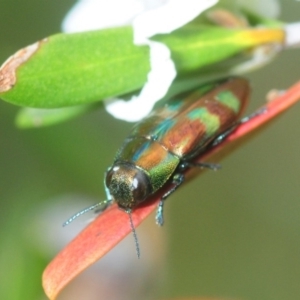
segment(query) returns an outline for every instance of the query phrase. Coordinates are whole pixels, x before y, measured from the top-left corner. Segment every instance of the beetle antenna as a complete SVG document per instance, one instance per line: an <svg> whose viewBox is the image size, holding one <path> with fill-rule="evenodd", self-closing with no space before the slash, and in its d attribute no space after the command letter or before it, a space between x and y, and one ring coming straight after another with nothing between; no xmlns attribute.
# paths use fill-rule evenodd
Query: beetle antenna
<svg viewBox="0 0 300 300"><path fill-rule="evenodd" d="M140 257L140 249L138 240L135 228L133 223L131 210L128 210L126 211L129 217L130 226L133 234L135 244L136 248L136 253L139 260Z"/></svg>
<svg viewBox="0 0 300 300"><path fill-rule="evenodd" d="M93 210L98 207L108 202L107 201L106 199L104 202L100 202L86 208L80 211L74 215L66 221L64 222L62 226L64 227L71 223L73 221L78 217L92 210Z"/></svg>

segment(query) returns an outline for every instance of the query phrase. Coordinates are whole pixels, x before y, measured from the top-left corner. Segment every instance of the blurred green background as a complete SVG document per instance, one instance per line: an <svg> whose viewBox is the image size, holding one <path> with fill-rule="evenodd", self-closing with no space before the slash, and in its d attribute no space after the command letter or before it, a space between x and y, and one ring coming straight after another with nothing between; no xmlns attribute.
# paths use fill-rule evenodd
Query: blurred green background
<svg viewBox="0 0 300 300"><path fill-rule="evenodd" d="M139 284L144 285L143 292L151 299L166 297L204 295L222 296L246 299L278 300L283 299L300 299L300 125L299 119L300 107L298 104L252 141L227 158L222 164L223 168L220 172L209 172L182 187L166 204L166 225L163 229L157 228L153 219L149 223L150 236L165 234L157 244L144 242L141 236L142 259L138 262L134 259L129 267L138 269L131 282L132 290L138 289L136 281L147 260L147 252L155 252L160 248L166 248L151 275L147 275ZM41 272L58 250L46 242L60 240L62 230L61 223L80 208L105 197L102 185L104 171L112 162L114 154L132 125L112 118L103 111L97 111L67 123L47 128L22 131L14 127L14 118L18 108L0 101L0 201L1 205L0 234L0 299L9 300L45 299L41 287ZM0 6L0 58L1 62L20 48L44 37L60 31L61 20L75 1L67 0L2 0ZM252 111L264 102L266 92L273 88L284 89L300 79L300 49L285 51L270 65L249 75L253 89L253 97L248 112ZM289 22L300 20L300 1L282 1L281 19ZM63 299L147 299L136 295L120 296L104 296L100 293L91 297L66 295ZM116 264L127 260L127 254L121 251ZM116 278L107 278L107 285L114 284ZM107 265L104 273L111 267ZM72 206L72 197L76 203ZM134 253L134 246L129 250Z"/></svg>

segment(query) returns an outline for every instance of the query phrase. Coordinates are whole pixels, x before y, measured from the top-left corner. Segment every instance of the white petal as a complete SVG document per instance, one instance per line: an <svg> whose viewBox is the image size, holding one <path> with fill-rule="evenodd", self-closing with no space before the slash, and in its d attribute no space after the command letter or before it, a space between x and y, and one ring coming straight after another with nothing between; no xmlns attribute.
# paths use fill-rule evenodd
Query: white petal
<svg viewBox="0 0 300 300"><path fill-rule="evenodd" d="M237 0L237 4L245 8L250 11L263 16L270 18L275 18L279 16L281 7L280 6L280 2L277 0Z"/></svg>
<svg viewBox="0 0 300 300"><path fill-rule="evenodd" d="M290 47L296 46L299 47L300 45L300 24L298 21L297 23L293 23L285 25L286 38L285 39L285 46Z"/></svg>
<svg viewBox="0 0 300 300"><path fill-rule="evenodd" d="M148 114L151 110L154 104L165 95L176 75L175 67L168 48L164 45L147 40L152 36L159 33L169 33L192 20L205 10L218 2L218 0L151 0L81 0L70 12L65 19L63 25L63 29L68 32L81 31L109 27L125 25L132 21L134 32L134 43L138 45L146 44L150 46L150 58L151 70L148 75L148 81L138 96L134 96L130 101L126 101L119 99L111 100L107 100L105 104L107 111L117 118L129 121L135 121L139 120Z"/></svg>
<svg viewBox="0 0 300 300"><path fill-rule="evenodd" d="M151 42L150 54L151 58L152 66L151 70L148 75L148 81L144 86L140 94L131 98L128 102L120 99L109 99L104 102L107 111L115 117L130 122L135 122L143 118L149 114L155 103L165 95L176 75L175 65L174 64L170 57L170 51L165 45L155 42Z"/></svg>
<svg viewBox="0 0 300 300"><path fill-rule="evenodd" d="M261 45L263 46L256 47L252 52L252 57L248 60L230 69L231 74L236 75L244 74L244 73L248 72L253 71L267 64L275 58L282 49L282 45Z"/></svg>
<svg viewBox="0 0 300 300"><path fill-rule="evenodd" d="M181 27L196 17L202 12L214 5L219 1L217 0L184 0L186 1L178 0L171 0L165 4L155 9L149 10L137 16L133 23L134 32L135 36L135 41L139 43L145 39L159 33L169 33L176 29Z"/></svg>
<svg viewBox="0 0 300 300"><path fill-rule="evenodd" d="M71 9L65 18L62 25L62 30L65 32L76 32L120 26L130 24L135 16L145 9L142 2L138 0L81 0Z"/></svg>
<svg viewBox="0 0 300 300"><path fill-rule="evenodd" d="M135 44L146 44L150 46L150 52L151 70L148 76L148 81L144 86L140 94L127 101L119 99L105 101L106 110L116 118L132 122L138 121L148 115L156 102L165 96L176 75L175 65L171 59L170 51L165 45L155 42L150 42L147 38L159 33L168 33L182 26L193 19L206 9L215 4L218 0L205 0L201 1L195 0L188 0L184 1L178 0L172 0L159 7L140 14L133 22L134 34L134 40Z"/></svg>

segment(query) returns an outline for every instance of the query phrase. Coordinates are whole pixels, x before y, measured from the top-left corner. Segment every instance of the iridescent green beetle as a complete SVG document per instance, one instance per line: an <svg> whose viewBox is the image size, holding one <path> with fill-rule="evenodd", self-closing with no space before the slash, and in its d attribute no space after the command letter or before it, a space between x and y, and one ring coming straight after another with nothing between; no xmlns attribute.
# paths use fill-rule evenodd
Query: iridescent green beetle
<svg viewBox="0 0 300 300"><path fill-rule="evenodd" d="M140 256L139 248L131 216L132 210L141 203L146 201L153 194L158 191L169 182L173 183L167 192L161 197L156 214L156 223L161 226L163 222L163 208L166 198L176 190L184 181L184 172L187 168L196 167L218 169L218 165L207 163L195 163L194 160L210 149L222 142L240 123L248 121L249 117L239 120L247 104L250 91L249 83L243 78L231 78L202 86L192 93L171 100L152 111L149 116L136 124L118 152L112 166L106 171L104 183L107 199L83 210L76 214L64 223L65 226L81 215L96 208L100 211L104 211L111 203L116 202L121 209L128 213L132 230L135 238L137 255Z"/></svg>
<svg viewBox="0 0 300 300"><path fill-rule="evenodd" d="M206 151L222 142L239 124L248 119L239 120L247 104L250 91L249 83L244 78L231 78L204 85L192 93L179 98L175 98L159 107L155 108L148 116L136 124L118 152L112 166L107 170L105 178L105 188L107 195L107 199L80 212L64 223L66 225L82 214L97 207L102 211L114 201L131 217L132 210L141 203L148 200L149 196L160 190L168 181L173 183L169 190L162 196L156 214L156 221L157 225L163 225L163 208L165 199L177 189L184 181L184 170L191 167L197 167L217 169L218 165L207 163L194 163L193 161Z"/></svg>

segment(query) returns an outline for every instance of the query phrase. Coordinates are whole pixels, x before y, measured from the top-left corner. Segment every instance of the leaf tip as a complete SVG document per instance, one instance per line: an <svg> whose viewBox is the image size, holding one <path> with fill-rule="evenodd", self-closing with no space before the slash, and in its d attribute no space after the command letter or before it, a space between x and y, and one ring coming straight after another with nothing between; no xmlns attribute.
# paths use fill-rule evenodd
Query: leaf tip
<svg viewBox="0 0 300 300"><path fill-rule="evenodd" d="M48 277L46 273L47 273L47 269L43 272L42 279L42 285L45 293L47 297L51 300L55 300L56 297L52 288L51 289L51 284L49 284L49 280L46 278Z"/></svg>
<svg viewBox="0 0 300 300"><path fill-rule="evenodd" d="M17 69L33 55L39 48L41 44L47 41L47 39L43 39L18 51L13 55L8 58L2 65L0 68L0 93L3 93L8 91L13 88L16 82L17 78L16 73Z"/></svg>

